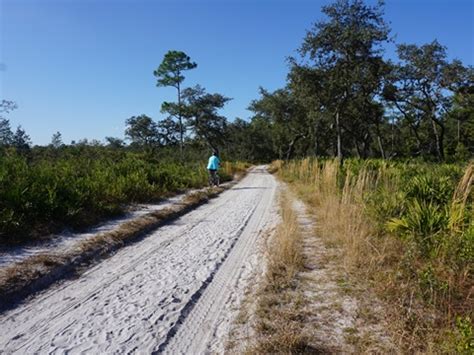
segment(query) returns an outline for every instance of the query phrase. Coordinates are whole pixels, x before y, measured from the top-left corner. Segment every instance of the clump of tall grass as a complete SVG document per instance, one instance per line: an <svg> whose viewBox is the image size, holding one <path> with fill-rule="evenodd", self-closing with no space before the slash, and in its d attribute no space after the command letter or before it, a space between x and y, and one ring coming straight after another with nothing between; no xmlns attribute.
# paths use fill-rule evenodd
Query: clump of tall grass
<svg viewBox="0 0 474 355"><path fill-rule="evenodd" d="M258 298L256 310L257 320L256 328L257 334L256 340L246 352L250 354L269 354L277 353L292 354L309 353L313 349L308 346L308 336L302 332L301 323L302 312L300 308L302 296L296 288L296 274L303 268L303 258L301 240L301 233L295 213L291 207L288 197L284 196L281 202L282 223L277 227L268 248L267 267L262 286L258 293Z"/></svg>
<svg viewBox="0 0 474 355"><path fill-rule="evenodd" d="M279 162L279 172L284 179L292 184L306 201L317 208L318 228L321 235L329 243L335 243L343 247L344 253L343 261L348 270L364 278L394 307L394 324L403 324L398 329L405 348L410 351L426 351L434 347L450 349L470 341L466 340L467 328L472 329L474 305L473 298L474 282L473 278L474 252L473 163L464 168L454 165L441 165L405 162L346 160L342 166L335 160L304 159L300 161Z"/></svg>
<svg viewBox="0 0 474 355"><path fill-rule="evenodd" d="M236 177L241 177L247 170L250 166L250 164L246 162L238 161L224 161L222 164L220 175L221 175L221 179L222 181L234 179L232 178Z"/></svg>
<svg viewBox="0 0 474 355"><path fill-rule="evenodd" d="M283 198L281 204L282 224L278 227L269 251L267 277L268 283L276 292L281 288L285 288L290 287L295 280L296 272L303 266L303 260L301 246L301 235L295 213L292 208L288 198Z"/></svg>

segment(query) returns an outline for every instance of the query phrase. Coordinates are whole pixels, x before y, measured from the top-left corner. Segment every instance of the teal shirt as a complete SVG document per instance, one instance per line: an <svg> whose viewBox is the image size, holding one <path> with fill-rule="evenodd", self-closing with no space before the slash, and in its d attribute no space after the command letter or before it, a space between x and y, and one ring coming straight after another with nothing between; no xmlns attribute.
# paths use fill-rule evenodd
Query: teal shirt
<svg viewBox="0 0 474 355"><path fill-rule="evenodd" d="M220 161L218 157L214 155L210 157L209 160L207 168L209 170L218 170L220 163Z"/></svg>

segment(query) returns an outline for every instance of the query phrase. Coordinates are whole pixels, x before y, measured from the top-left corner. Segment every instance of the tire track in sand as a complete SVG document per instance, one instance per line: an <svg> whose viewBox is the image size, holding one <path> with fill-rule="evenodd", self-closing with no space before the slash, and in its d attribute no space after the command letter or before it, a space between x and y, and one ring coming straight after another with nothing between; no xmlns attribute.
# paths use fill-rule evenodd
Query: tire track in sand
<svg viewBox="0 0 474 355"><path fill-rule="evenodd" d="M159 350L178 352L206 351L211 340L216 326L226 315L221 314L230 295L240 291L235 289L248 255L259 231L269 218L268 210L273 203L276 184L273 177L260 168L253 171L232 189L221 194L218 198L154 232L142 241L120 250L112 257L97 265L76 280L70 280L42 293L15 309L0 315L2 330L0 337L0 348L5 353L78 353L82 352L105 353L150 353Z"/></svg>
<svg viewBox="0 0 474 355"><path fill-rule="evenodd" d="M242 233L227 258L223 261L223 265L210 275L209 285L199 292L197 302L191 302L183 314L181 319L170 332L167 340L161 344L158 351L171 354L199 354L209 351L209 345L219 323L222 319L224 307L236 289L236 284L243 271L242 264L246 259L251 249L256 243L258 233L264 225L264 218L269 214L277 182L271 181L269 188L272 192L264 196L256 207L256 211L249 220L247 227L242 229Z"/></svg>

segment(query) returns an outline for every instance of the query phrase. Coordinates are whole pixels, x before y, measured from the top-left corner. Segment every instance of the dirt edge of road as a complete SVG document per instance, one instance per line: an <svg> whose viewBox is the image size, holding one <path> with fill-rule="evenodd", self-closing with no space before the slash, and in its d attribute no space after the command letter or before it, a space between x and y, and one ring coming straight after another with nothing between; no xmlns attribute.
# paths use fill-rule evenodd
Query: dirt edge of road
<svg viewBox="0 0 474 355"><path fill-rule="evenodd" d="M232 325L226 345L226 351L230 353L325 353L329 354L348 353L399 353L398 348L386 330L387 326L382 305L374 295L352 283L340 262L339 251L336 247L328 247L318 236L316 228L316 215L286 185L282 184L282 197L280 201L281 222L266 239L265 261L266 265L264 273L258 281L258 286L253 285L248 289L239 313Z"/></svg>
<svg viewBox="0 0 474 355"><path fill-rule="evenodd" d="M246 174L240 174L232 181L205 191L198 191L187 195L183 202L166 209L152 212L124 223L112 231L98 234L94 237L79 243L70 251L61 253L49 252L37 255L0 270L0 312L13 308L19 303L30 296L49 287L53 284L64 279L73 278L91 266L110 256L120 248L142 240L148 234L159 227L176 219L204 204L224 191L229 189L239 182Z"/></svg>

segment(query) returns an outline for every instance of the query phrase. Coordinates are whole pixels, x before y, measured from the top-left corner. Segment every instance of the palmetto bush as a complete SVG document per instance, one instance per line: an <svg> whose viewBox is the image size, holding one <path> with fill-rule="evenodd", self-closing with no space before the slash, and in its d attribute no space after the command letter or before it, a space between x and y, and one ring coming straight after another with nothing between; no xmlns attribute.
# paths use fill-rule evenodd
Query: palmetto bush
<svg viewBox="0 0 474 355"><path fill-rule="evenodd" d="M408 199L416 199L423 201L432 202L438 204L446 204L451 200L455 186L448 176L435 176L431 173L431 174L415 176L408 181L406 195Z"/></svg>
<svg viewBox="0 0 474 355"><path fill-rule="evenodd" d="M448 223L449 211L445 208L438 205L430 201L428 202L417 199L406 202L406 206L401 218L394 218L387 222L387 226L390 231L395 232L402 236L413 239L418 245L423 255L428 254L432 248L436 246L439 235L443 233L447 227Z"/></svg>
<svg viewBox="0 0 474 355"><path fill-rule="evenodd" d="M78 155L76 151L59 154L55 157L40 155L29 160L12 152L0 156L0 242L15 242L44 235L50 232L66 226L75 227L82 227L90 225L104 218L122 213L126 204L137 202L149 202L156 201L170 194L189 188L197 188L207 184L207 172L203 161L180 163L171 161L159 161L139 153L124 152L120 153L89 149ZM228 163L222 174L222 180L229 179L231 175L225 172L232 173L239 169L238 164Z"/></svg>

